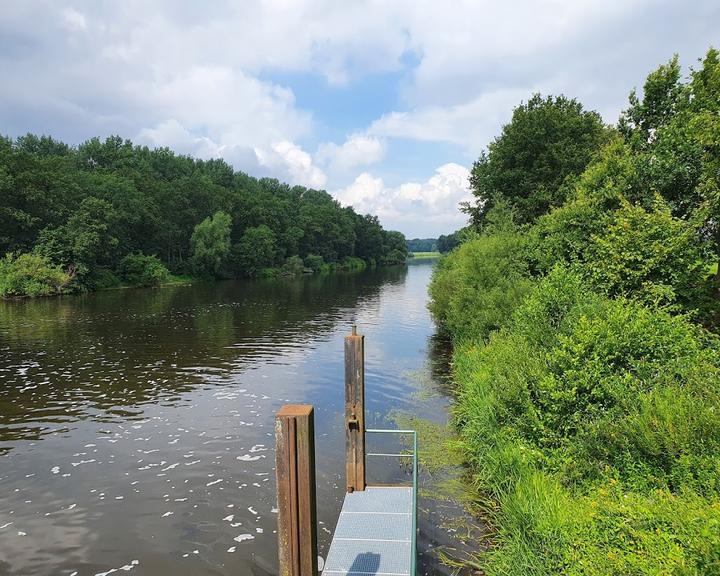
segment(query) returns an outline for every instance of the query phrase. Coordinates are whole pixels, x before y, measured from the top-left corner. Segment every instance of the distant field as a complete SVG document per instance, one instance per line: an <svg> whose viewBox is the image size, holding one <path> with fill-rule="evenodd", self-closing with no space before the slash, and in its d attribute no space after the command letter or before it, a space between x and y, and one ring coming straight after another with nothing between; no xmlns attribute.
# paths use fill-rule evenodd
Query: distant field
<svg viewBox="0 0 720 576"><path fill-rule="evenodd" d="M412 252L412 257L416 259L420 258L425 259L438 258L442 255L441 254L440 252Z"/></svg>

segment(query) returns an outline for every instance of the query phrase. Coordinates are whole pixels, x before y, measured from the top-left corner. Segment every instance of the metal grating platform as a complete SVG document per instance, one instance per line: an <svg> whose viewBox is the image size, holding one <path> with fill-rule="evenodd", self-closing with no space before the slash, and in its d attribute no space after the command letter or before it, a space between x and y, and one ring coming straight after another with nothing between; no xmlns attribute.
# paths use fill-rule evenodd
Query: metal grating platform
<svg viewBox="0 0 720 576"><path fill-rule="evenodd" d="M414 504L413 487L367 487L365 491L355 492L346 495L325 565L322 576L411 576L413 551L413 510Z"/></svg>

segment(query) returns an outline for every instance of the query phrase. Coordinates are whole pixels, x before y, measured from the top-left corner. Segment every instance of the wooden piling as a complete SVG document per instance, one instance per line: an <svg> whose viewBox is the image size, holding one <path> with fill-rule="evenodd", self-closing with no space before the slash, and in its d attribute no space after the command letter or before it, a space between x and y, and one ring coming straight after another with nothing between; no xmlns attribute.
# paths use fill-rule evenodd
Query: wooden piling
<svg viewBox="0 0 720 576"><path fill-rule="evenodd" d="M345 410L347 491L349 492L365 490L365 448L364 373L364 336L357 334L356 326L353 326L351 335L345 337Z"/></svg>
<svg viewBox="0 0 720 576"><path fill-rule="evenodd" d="M316 505L315 458L314 447L314 418L313 407L309 405L286 405L277 413L275 423L276 447L276 470L278 505L279 576L317 576L318 572Z"/></svg>

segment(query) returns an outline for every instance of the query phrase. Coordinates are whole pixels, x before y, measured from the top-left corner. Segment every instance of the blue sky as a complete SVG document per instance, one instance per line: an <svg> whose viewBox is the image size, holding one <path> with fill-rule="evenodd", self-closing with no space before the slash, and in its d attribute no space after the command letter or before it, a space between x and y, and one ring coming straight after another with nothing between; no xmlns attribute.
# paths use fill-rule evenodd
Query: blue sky
<svg viewBox="0 0 720 576"><path fill-rule="evenodd" d="M470 198L467 179L471 164L510 118L512 108L535 92L576 97L588 108L598 110L607 122L615 122L632 87L641 87L646 74L677 52L687 70L711 45L720 46L720 4L715 0L578 0L372 1L276 0L203 3L171 0L108 2L93 0L72 2L0 0L0 66L4 79L0 94L0 132L13 137L29 132L49 134L75 145L93 136L120 135L149 146L163 146L200 157L223 157L239 170L327 190L341 202L378 215L385 226L416 238L452 232L466 222L457 204Z"/></svg>

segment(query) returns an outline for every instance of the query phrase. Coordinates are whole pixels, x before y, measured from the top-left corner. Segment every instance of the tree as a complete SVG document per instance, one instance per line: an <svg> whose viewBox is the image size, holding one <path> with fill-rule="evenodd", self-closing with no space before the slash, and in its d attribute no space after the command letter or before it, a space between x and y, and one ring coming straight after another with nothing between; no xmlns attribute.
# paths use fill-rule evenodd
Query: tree
<svg viewBox="0 0 720 576"><path fill-rule="evenodd" d="M74 288L91 289L108 285L123 275L122 259L138 253L153 254L172 272L219 276L256 270L258 266L275 266L294 256L318 255L326 265L345 263L349 257L362 258L366 263L381 262L387 257L386 234L376 216L358 216L351 207L343 207L327 192L284 184L274 179L257 179L233 169L222 160L200 160L176 155L168 148L148 149L117 136L91 139L75 148L46 136L27 135L13 140L0 136L0 254L38 252L73 273ZM263 226L272 234L272 249L243 268L236 255L246 231ZM218 211L230 215L229 245L234 247L232 260L226 256L227 234L211 223L196 226ZM402 249L388 260L400 260Z"/></svg>
<svg viewBox="0 0 720 576"><path fill-rule="evenodd" d="M111 204L106 201L93 197L88 197L82 201L76 212L61 227L44 229L39 236L35 251L52 261L65 267L82 289L94 288L94 274L98 268L111 266L115 260L120 247L116 232L116 215Z"/></svg>
<svg viewBox="0 0 720 576"><path fill-rule="evenodd" d="M218 277L222 267L230 251L230 238L231 218L227 213L217 212L211 217L206 218L196 226L190 240L192 264L194 269L197 274L208 277Z"/></svg>
<svg viewBox="0 0 720 576"><path fill-rule="evenodd" d="M682 83L677 56L650 74L646 80L642 100L631 92L629 108L623 113L620 128L628 143L635 152L639 186L647 190L657 191L667 201L674 217L704 221L705 236L712 242L716 260L720 262L720 136L720 53L715 49L710 49L703 60L701 68L692 71L688 82ZM716 276L717 289L720 293L720 268Z"/></svg>
<svg viewBox="0 0 720 576"><path fill-rule="evenodd" d="M242 273L247 276L256 276L264 268L271 266L275 262L276 254L276 241L275 236L271 229L266 225L262 225L257 227L248 228L234 250L235 254L240 266Z"/></svg>
<svg viewBox="0 0 720 576"><path fill-rule="evenodd" d="M139 253L134 253L126 255L121 261L119 267L119 271L123 279L127 282L133 285L146 287L157 286L171 278L169 272L162 262L156 256Z"/></svg>
<svg viewBox="0 0 720 576"><path fill-rule="evenodd" d="M387 264L398 264L406 261L408 252L405 238L402 233L395 231L384 231L383 248L383 252L382 263Z"/></svg>
<svg viewBox="0 0 720 576"><path fill-rule="evenodd" d="M472 217L473 222L478 228L497 198L506 198L515 209L519 224L533 222L536 218L563 203L570 188L569 183L583 171L607 137L607 132L598 113L584 110L578 101L561 96L544 98L536 93L526 104L522 104L515 109L510 123L503 127L502 134L493 141L474 164L470 179L471 189L477 200L474 205L465 204L464 208Z"/></svg>
<svg viewBox="0 0 720 576"><path fill-rule="evenodd" d="M45 257L35 253L16 254L9 253L0 259L0 297L23 296L39 296L62 292L72 279L60 266L54 265Z"/></svg>

